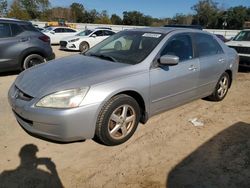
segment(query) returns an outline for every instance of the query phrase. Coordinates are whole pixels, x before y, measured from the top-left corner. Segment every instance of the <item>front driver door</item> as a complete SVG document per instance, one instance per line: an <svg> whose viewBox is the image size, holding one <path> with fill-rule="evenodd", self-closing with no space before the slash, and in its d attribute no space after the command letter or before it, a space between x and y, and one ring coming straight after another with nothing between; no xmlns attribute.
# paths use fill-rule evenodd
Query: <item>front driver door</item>
<svg viewBox="0 0 250 188"><path fill-rule="evenodd" d="M187 102L196 98L196 90L199 74L199 59L194 57L192 42L192 37L188 34L177 34L169 39L161 52L160 56L165 55L174 55L179 57L180 61L177 65L171 66L161 65L155 68L151 68L150 73L150 77L151 85L150 89L151 99L151 104L150 108L151 112L151 115L155 114L161 111L169 109Z"/></svg>

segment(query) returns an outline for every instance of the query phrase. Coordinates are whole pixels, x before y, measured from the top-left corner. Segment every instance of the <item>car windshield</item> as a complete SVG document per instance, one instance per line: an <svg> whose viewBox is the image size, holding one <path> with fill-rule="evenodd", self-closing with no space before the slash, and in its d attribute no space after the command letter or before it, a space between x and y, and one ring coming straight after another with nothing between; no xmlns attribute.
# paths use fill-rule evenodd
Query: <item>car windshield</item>
<svg viewBox="0 0 250 188"><path fill-rule="evenodd" d="M43 32L48 32L53 30L53 28L51 27L46 28Z"/></svg>
<svg viewBox="0 0 250 188"><path fill-rule="evenodd" d="M88 36L91 32L92 34L93 30L87 30L83 31L77 34L77 36Z"/></svg>
<svg viewBox="0 0 250 188"><path fill-rule="evenodd" d="M133 65L139 63L145 59L159 43L165 35L160 33L145 32L139 31L123 31L111 36L105 40L101 42L89 50L84 54L87 56L93 56L111 61L124 63Z"/></svg>
<svg viewBox="0 0 250 188"><path fill-rule="evenodd" d="M233 40L236 41L250 41L250 31L242 31L238 34L237 34Z"/></svg>

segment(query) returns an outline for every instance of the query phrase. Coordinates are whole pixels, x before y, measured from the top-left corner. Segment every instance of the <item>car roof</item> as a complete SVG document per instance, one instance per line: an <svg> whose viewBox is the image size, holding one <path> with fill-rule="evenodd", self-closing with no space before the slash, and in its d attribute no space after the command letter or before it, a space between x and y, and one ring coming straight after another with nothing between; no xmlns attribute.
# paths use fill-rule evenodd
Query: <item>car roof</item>
<svg viewBox="0 0 250 188"><path fill-rule="evenodd" d="M64 28L76 30L77 29L69 28L71 27L58 26L50 26L46 28L58 29L56 28Z"/></svg>
<svg viewBox="0 0 250 188"><path fill-rule="evenodd" d="M158 33L163 34L167 34L174 31L193 31L199 33L197 32L201 33L205 33L201 30L189 28L169 27L146 27L144 28L139 28L128 30L131 31L136 31L147 32Z"/></svg>
<svg viewBox="0 0 250 188"><path fill-rule="evenodd" d="M0 18L0 21L3 22L11 23L24 24L30 24L32 23L28 21L18 20L20 19L8 18Z"/></svg>

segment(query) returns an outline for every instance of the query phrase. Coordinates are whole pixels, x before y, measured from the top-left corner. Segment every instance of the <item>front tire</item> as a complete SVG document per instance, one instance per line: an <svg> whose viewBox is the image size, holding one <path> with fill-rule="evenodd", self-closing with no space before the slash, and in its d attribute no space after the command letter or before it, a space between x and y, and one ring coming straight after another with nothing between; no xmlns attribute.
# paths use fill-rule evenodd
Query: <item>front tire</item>
<svg viewBox="0 0 250 188"><path fill-rule="evenodd" d="M134 133L139 123L140 115L140 107L135 99L127 95L122 94L113 97L105 104L100 113L98 117L97 122L95 136L100 143L107 145L112 146L121 144L127 141Z"/></svg>
<svg viewBox="0 0 250 188"><path fill-rule="evenodd" d="M31 67L45 62L44 57L40 56L42 55L35 54L31 54L27 56L24 60L22 66L22 70L25 70Z"/></svg>
<svg viewBox="0 0 250 188"><path fill-rule="evenodd" d="M80 52L82 53L86 52L89 48L89 44L86 42L82 42L79 47Z"/></svg>
<svg viewBox="0 0 250 188"><path fill-rule="evenodd" d="M224 99L227 94L230 84L230 78L228 74L229 73L224 72L221 76L218 82L212 95L211 94L208 98L213 101L220 101Z"/></svg>

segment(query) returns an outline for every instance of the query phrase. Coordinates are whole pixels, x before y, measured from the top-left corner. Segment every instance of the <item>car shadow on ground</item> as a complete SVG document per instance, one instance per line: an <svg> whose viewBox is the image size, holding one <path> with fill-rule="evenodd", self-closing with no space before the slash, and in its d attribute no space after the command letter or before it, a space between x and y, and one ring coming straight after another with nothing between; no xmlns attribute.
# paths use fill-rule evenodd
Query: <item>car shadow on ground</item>
<svg viewBox="0 0 250 188"><path fill-rule="evenodd" d="M249 73L250 72L250 68L241 66L239 66L238 72L247 73Z"/></svg>
<svg viewBox="0 0 250 188"><path fill-rule="evenodd" d="M228 188L250 188L250 124L239 122L219 133L197 149L176 166L168 175L167 178L166 187L171 188L217 188L227 187Z"/></svg>
<svg viewBox="0 0 250 188"><path fill-rule="evenodd" d="M39 158L35 155L38 151L38 147L36 145L32 144L28 144L23 146L20 150L19 154L20 160L20 164L16 169L3 171L0 176L0 187L52 187L56 187L58 188L63 187L62 183L58 175L56 168L56 166L53 161L49 158ZM39 168L37 168L42 166L45 166L47 170L46 171Z"/></svg>

